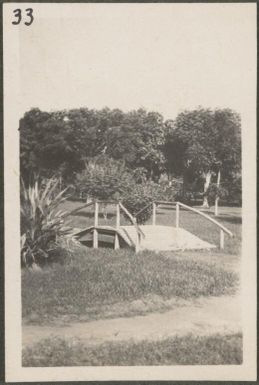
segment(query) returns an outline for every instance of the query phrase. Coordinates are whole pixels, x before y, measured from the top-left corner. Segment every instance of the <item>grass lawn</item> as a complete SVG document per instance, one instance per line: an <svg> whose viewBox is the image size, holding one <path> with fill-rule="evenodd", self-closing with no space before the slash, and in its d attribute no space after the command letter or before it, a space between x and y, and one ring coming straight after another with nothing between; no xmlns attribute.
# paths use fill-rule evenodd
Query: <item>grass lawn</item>
<svg viewBox="0 0 259 385"><path fill-rule="evenodd" d="M234 267L238 263L241 240L241 213L239 208L221 208L222 216L218 219L236 235L232 240L226 236L226 247L223 251L218 249L207 251L163 252L157 253L150 251L145 251L135 255L133 251L128 249L123 249L116 251L108 249L100 249L96 250L73 246L70 258L63 264L55 264L40 271L22 270L22 308L24 322L42 324L65 318L67 323L71 320L89 320L112 316L107 310L112 306L117 306L118 315L130 316L163 309L162 301L172 298L189 299L202 296L215 296L233 293L238 285L238 276ZM207 241L214 243L218 243L218 233L213 225L194 213L181 210L180 225ZM74 227L87 227L93 223L93 208L87 208L68 219ZM162 207L158 209L157 224L173 225L175 221L175 211ZM155 298L156 305L151 299L151 305L146 306L144 310L138 307L130 306L133 302L145 298ZM80 206L82 202L66 201L61 209L72 210ZM106 223L115 224L115 209L107 206L108 217ZM99 220L102 224L106 221L100 212Z"/></svg>
<svg viewBox="0 0 259 385"><path fill-rule="evenodd" d="M191 334L184 337L169 338L159 341L146 341L135 343L130 341L126 343L107 343L97 346L86 346L79 341L60 338L53 338L44 340L31 347L29 347L23 350L22 360L23 366L43 367L50 366L96 366L105 365L109 366L136 365L237 365L242 363L242 334L235 334L222 336L218 335L206 336L195 336Z"/></svg>
<svg viewBox="0 0 259 385"><path fill-rule="evenodd" d="M116 251L105 249L86 249L82 246L74 248L70 261L63 264L55 264L40 271L22 270L22 302L23 318L25 322L38 324L49 323L65 316L67 322L71 320L85 320L96 319L105 317L105 308L118 303L123 303L125 309L124 316L127 316L127 308L130 316L134 315L128 306L130 302L150 296L155 296L165 300L172 298L192 299L202 296L217 296L234 293L238 284L238 276L230 270L224 269L214 262L195 260L195 258L180 257L172 253L158 253L147 251L136 254L127 248ZM135 314L143 314L143 309L135 309ZM145 310L152 311L152 307Z"/></svg>
<svg viewBox="0 0 259 385"><path fill-rule="evenodd" d="M232 239L226 236L224 250L214 249L209 251L161 252L144 251L136 254L130 249L113 250L109 249L88 249L82 246L73 245L62 264L56 263L38 271L22 269L22 310L24 323L38 325L62 325L105 318L128 317L166 310L197 298L234 294L239 286L238 264L240 257L241 235L241 210L237 208L221 208L221 216L217 219L236 235ZM23 349L23 366L130 365L196 365L242 364L242 334L199 336L191 334L180 337L173 337L157 341L141 341L107 342L97 346L86 346L82 341L57 337L46 339ZM181 210L180 225L206 241L219 245L219 233L216 227L194 213ZM84 228L93 224L93 208L89 208L69 217L70 225L77 228ZM170 210L165 207L159 207L157 215L157 224L175 225L175 210ZM115 208L107 207L107 220L100 211L99 220L100 224L115 225ZM61 209L72 210L83 203L67 201ZM122 224L127 224L126 220L122 218Z"/></svg>

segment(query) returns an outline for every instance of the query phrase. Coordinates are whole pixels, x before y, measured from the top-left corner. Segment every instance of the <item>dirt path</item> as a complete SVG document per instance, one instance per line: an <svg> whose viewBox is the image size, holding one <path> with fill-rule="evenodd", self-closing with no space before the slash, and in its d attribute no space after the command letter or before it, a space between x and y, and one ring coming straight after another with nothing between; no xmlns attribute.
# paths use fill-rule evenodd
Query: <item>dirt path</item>
<svg viewBox="0 0 259 385"><path fill-rule="evenodd" d="M181 336L191 333L198 335L208 335L218 333L222 334L235 333L241 331L241 325L239 296L229 296L205 298L190 302L184 306L162 313L153 313L143 316L138 316L127 318L124 317L79 323L72 323L68 326L58 327L23 325L23 346L26 347L38 342L42 339L57 336L65 338L75 338L89 345L102 343L108 341L114 342L128 340L140 341L145 339L156 340L168 337Z"/></svg>

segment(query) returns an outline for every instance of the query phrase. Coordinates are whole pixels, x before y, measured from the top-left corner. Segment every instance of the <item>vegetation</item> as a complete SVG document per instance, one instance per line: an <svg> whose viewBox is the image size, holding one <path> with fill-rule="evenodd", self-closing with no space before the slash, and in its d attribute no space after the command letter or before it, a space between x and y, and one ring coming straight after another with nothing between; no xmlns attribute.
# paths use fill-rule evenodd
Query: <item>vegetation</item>
<svg viewBox="0 0 259 385"><path fill-rule="evenodd" d="M238 281L236 274L221 268L213 263L196 261L195 258L185 259L175 257L171 254L145 251L136 255L131 250L123 249L111 253L109 249L89 250L86 255L84 247L77 247L73 253L73 257L63 265L59 264L44 269L36 273L29 270L24 270L22 276L22 290L23 316L25 320L40 323L57 319L64 315L74 317L102 318L104 315L102 311L103 306L123 302L127 303L151 295L157 295L164 299L175 297L188 299L203 296L216 296L235 292Z"/></svg>
<svg viewBox="0 0 259 385"><path fill-rule="evenodd" d="M150 177L159 175L163 168L164 158L162 150L164 142L164 128L162 115L154 112L148 112L142 109L125 113L117 109L113 110L106 108L98 111L85 108L75 109L67 111L58 111L47 113L35 108L26 113L20 122L21 146L21 173L27 182L34 172L49 177L55 174L60 174L67 181L71 182L75 178L75 174L84 169L85 161L101 154L106 154L111 158L124 161L127 167L133 169L144 167Z"/></svg>
<svg viewBox="0 0 259 385"><path fill-rule="evenodd" d="M148 181L144 183L140 184L133 183L125 192L122 197L122 202L129 211L137 220L137 222L142 224L146 222L151 217L152 211L152 205L151 205L154 200L161 199L161 195L162 191L161 187L156 183Z"/></svg>
<svg viewBox="0 0 259 385"><path fill-rule="evenodd" d="M44 367L49 366L111 366L158 365L238 365L242 364L242 334L202 336L196 336L190 334L183 337L172 337L164 340L153 342L152 341L113 343L107 343L97 346L87 346L77 340L72 340L60 338L55 338L47 339L31 347L26 348L23 352L22 359L23 366L40 366Z"/></svg>
<svg viewBox="0 0 259 385"><path fill-rule="evenodd" d="M203 186L204 200L202 205L209 208L207 191L212 181L212 176L217 176L219 181L220 174L225 180L231 181L234 175L241 170L241 125L240 116L236 113L229 109L217 109L213 111L209 109L198 108L192 111L185 111L179 114L176 119L168 125L168 130L166 143L165 147L168 161L168 166L172 171L184 176L185 182L190 181L195 181Z"/></svg>
<svg viewBox="0 0 259 385"><path fill-rule="evenodd" d="M166 198L173 201L174 195L174 188L169 188L167 184L160 184L146 179L146 172L141 168L136 168L133 173L124 164L105 155L94 158L87 163L85 169L77 175L76 183L76 187L80 195L91 197L91 199L110 200L120 200L133 216L137 216L138 223L144 223L150 218L152 211L151 203L155 200L162 200Z"/></svg>
<svg viewBox="0 0 259 385"><path fill-rule="evenodd" d="M60 178L60 183L65 185L82 181L90 188L89 184L98 180L101 186L106 186L107 180L101 175L97 169L96 159L105 156L110 168L108 180L108 189L115 190L116 186L120 189L120 182L116 178L117 165L111 161L116 160L123 163L132 176L141 170L146 179L158 182L162 175L167 175L171 181L172 176L182 178L184 182L183 191L184 196L195 185L198 192L204 194L204 205L208 204L208 196L207 191L210 184L221 175L221 182L228 191L228 196L235 200L235 194L240 194L233 186L241 170L241 126L239 114L229 109L220 109L212 110L199 108L192 111L185 111L179 114L174 121L170 120L164 122L163 118L160 114L142 109L125 113L117 109L90 110L86 108L74 109L66 111L43 112L36 108L26 113L20 122L21 152L21 173L26 184L32 180L34 174L49 178L54 175ZM91 176L93 163L98 176ZM100 190L93 189L92 193L100 196Z"/></svg>
<svg viewBox="0 0 259 385"><path fill-rule="evenodd" d="M36 264L40 265L44 264L49 257L59 248L59 238L70 233L71 229L64 225L64 219L66 212L57 209L65 199L64 195L67 189L57 193L58 180L50 179L45 186L37 181L33 186L25 187L24 183L21 184L21 261L22 265L29 266Z"/></svg>
<svg viewBox="0 0 259 385"><path fill-rule="evenodd" d="M74 243L69 247L64 244L73 227L85 227L93 224L93 213L90 207L68 214L81 204L66 200L70 186L78 193L99 200L120 200L137 219L138 223L148 223L152 212L151 203L155 200L187 199L198 193L203 200L203 206L208 207L211 202L223 199L240 203L242 195L241 166L241 126L239 114L229 109L197 109L180 113L174 121L169 120L165 122L160 114L142 109L125 113L117 109L90 110L83 108L64 111L44 112L36 108L26 113L20 122L20 136L21 174L23 178L21 189L21 264L30 267L40 265L41 269L22 269L22 310L24 323L49 324L75 321L86 321L114 316L130 316L156 310L165 310L170 301L183 301L200 297L217 296L235 293L238 285L238 275L230 268L226 268L227 261L237 258L241 242L241 216L222 211L221 220L237 237L225 240L225 251L209 252L210 262L201 251L176 253L144 251L136 255L129 249L111 251L107 249L88 249ZM225 336L214 335L202 337L191 335L154 342L150 341L103 344L99 346L86 346L79 341L56 338L43 341L23 351L23 366L119 365L145 365L242 364L242 336L238 334ZM218 244L219 236L212 224L194 214L181 209L180 225L210 243ZM157 223L171 225L175 224L175 212L160 206L157 212ZM111 225L115 218L115 213L107 203L102 220ZM127 218L121 218L122 224Z"/></svg>
<svg viewBox="0 0 259 385"><path fill-rule="evenodd" d="M85 169L81 173L77 174L76 185L81 194L85 194L95 199L106 200L119 199L121 196L129 187L134 181L133 177L126 168L125 164L103 155L92 159L86 164Z"/></svg>

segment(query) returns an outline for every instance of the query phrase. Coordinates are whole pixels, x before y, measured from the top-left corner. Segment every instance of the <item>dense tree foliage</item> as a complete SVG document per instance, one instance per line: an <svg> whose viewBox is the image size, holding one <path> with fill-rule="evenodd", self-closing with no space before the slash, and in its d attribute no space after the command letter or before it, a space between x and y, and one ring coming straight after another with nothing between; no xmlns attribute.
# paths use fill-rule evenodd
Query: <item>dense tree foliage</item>
<svg viewBox="0 0 259 385"><path fill-rule="evenodd" d="M159 177L164 168L164 157L162 149L163 149L165 137L164 136L164 128L163 119L160 114L153 112L148 113L142 109L125 114L119 125L110 128L107 137L107 154L116 159L123 159L128 167L137 168L143 167L147 172L148 177L154 178Z"/></svg>
<svg viewBox="0 0 259 385"><path fill-rule="evenodd" d="M79 185L80 179L84 188L89 190L91 185L95 190L92 194L100 197L101 191L109 178L109 196L113 195L115 191L119 191L125 175L134 174L134 179L138 183L149 180L158 181L162 174L171 177L182 177L185 190L200 191L204 196L204 204L207 204L208 194L217 191L215 187L209 189L210 184L220 182L224 188L232 192L239 191L241 164L241 124L239 114L229 109L219 109L213 110L200 108L190 111L183 111L173 120L163 121L163 117L158 112L148 112L143 109L131 111L126 113L118 109L107 109L97 110L85 108L49 112L45 112L35 108L26 113L20 122L21 175L27 183L33 174L49 178L53 176L60 177L65 187L70 182ZM98 163L101 159L105 159L106 167L99 167ZM121 170L116 162L122 162ZM121 171L127 168L127 173ZM234 183L237 187L233 188Z"/></svg>
<svg viewBox="0 0 259 385"><path fill-rule="evenodd" d="M240 170L241 164L241 125L240 118L238 114L229 109L219 109L213 110L200 108L192 111L185 111L179 114L174 122L171 121L167 123L167 138L165 148L168 169L184 176L185 183L197 181L202 181L204 192L204 206L207 206L207 192L213 176L221 175L224 179L230 179Z"/></svg>
<svg viewBox="0 0 259 385"><path fill-rule="evenodd" d="M149 113L142 109L126 113L116 109L112 110L107 108L99 111L82 108L71 110L46 113L34 108L25 114L20 123L21 145L21 171L25 181L29 178L31 173L40 173L45 176L53 175L53 173L60 174L66 179L73 179L76 173L84 168L85 161L101 154L106 154L115 159L124 161L126 165L134 169L141 167L145 169L149 177L159 177L164 165L163 149L164 141L164 128L162 116L153 112Z"/></svg>

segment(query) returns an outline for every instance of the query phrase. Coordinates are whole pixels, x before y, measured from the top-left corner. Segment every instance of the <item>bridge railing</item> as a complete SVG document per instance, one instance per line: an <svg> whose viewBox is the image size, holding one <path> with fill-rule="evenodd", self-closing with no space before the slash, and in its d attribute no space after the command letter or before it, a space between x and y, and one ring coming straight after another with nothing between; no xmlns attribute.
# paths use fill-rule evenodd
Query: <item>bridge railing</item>
<svg viewBox="0 0 259 385"><path fill-rule="evenodd" d="M182 207L187 210L191 211L203 217L215 225L220 229L220 249L224 249L224 237L225 233L232 237L234 236L232 232L219 222L208 215L197 209L189 206L180 202L176 202L176 227L179 227L180 217L180 207Z"/></svg>
<svg viewBox="0 0 259 385"><path fill-rule="evenodd" d="M156 226L156 218L157 206L162 205L173 206L176 211L176 218L175 225L177 229L180 225L180 208L193 212L209 221L219 228L220 232L220 248L223 249L224 247L224 235L226 234L232 237L234 236L232 232L223 225L216 220L210 216L197 209L177 201L173 202L165 201L155 201L149 203L144 207L133 217L133 216L120 201L92 201L81 206L69 213L64 216L72 215L81 210L87 207L94 205L94 227L96 228L98 225L99 209L99 204L112 204L116 205L116 229L120 228L120 214L122 210L127 218L128 217L133 226L135 227L137 235L135 246L136 251L138 251L140 247L141 241L145 236L143 232L137 222L137 217L145 210L152 206L152 224ZM98 247L98 232L94 228L93 239L93 247L96 248ZM119 243L118 234L115 234L115 249L119 247Z"/></svg>
<svg viewBox="0 0 259 385"><path fill-rule="evenodd" d="M152 225L156 225L156 210L158 205L176 206L176 203L178 202L160 201L154 201L149 203L136 213L136 219L142 212L146 210L150 207L152 206Z"/></svg>
<svg viewBox="0 0 259 385"><path fill-rule="evenodd" d="M180 224L180 207L184 208L186 210L191 211L201 216L212 223L220 229L220 248L223 249L224 247L224 235L226 234L232 237L234 236L232 232L223 225L216 220L210 216L197 209L177 201L171 201L173 202L165 201L156 201L152 203L153 207L152 224L156 226L156 214L157 206L160 205L164 205L171 206L175 207L176 213L175 225L177 229L178 228ZM140 211L142 211L151 205L149 204L145 208ZM136 214L138 215L140 212Z"/></svg>
<svg viewBox="0 0 259 385"><path fill-rule="evenodd" d="M136 219L126 208L120 201L102 201L96 200L85 204L68 213L64 215L64 218L68 216L73 215L81 210L94 205L94 219L93 242L93 248L98 248L98 231L97 231L99 215L99 204L110 204L116 206L116 229L118 230L120 226L120 215L122 210L125 216L129 219L133 226L135 227L137 235L136 239L135 248L136 252L138 252L140 248L140 245L142 238L145 238L145 235L138 224ZM114 249L119 249L119 240L117 232L115 235Z"/></svg>
<svg viewBox="0 0 259 385"><path fill-rule="evenodd" d="M121 202L119 202L117 207L119 207L130 220L133 225L135 228L137 235L135 247L135 251L138 252L140 247L141 239L145 237L145 235L138 224L136 218L132 216L132 215ZM118 218L118 215L117 216Z"/></svg>

